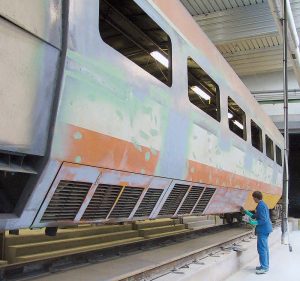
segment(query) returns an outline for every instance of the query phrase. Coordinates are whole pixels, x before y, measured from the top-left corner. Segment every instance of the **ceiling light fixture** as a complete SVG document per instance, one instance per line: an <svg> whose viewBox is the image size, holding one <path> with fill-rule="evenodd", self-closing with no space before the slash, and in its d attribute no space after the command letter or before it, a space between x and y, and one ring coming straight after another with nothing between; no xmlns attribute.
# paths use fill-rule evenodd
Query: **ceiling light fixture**
<svg viewBox="0 0 300 281"><path fill-rule="evenodd" d="M205 99L205 100L209 100L212 98L197 86L192 86L191 89L197 94L201 97Z"/></svg>
<svg viewBox="0 0 300 281"><path fill-rule="evenodd" d="M243 130L244 127L239 121L235 120L232 122L238 127Z"/></svg>
<svg viewBox="0 0 300 281"><path fill-rule="evenodd" d="M159 52L158 51L154 51L150 53L151 56L167 68L168 68L169 64L169 63L168 59Z"/></svg>

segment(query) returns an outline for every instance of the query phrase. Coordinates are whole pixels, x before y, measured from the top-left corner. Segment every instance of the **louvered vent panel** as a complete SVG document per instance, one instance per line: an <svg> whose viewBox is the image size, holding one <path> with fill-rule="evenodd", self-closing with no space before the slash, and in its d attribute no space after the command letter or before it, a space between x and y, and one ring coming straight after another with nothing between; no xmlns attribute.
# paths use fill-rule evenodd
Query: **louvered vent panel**
<svg viewBox="0 0 300 281"><path fill-rule="evenodd" d="M203 193L200 200L199 201L196 207L193 212L193 214L201 214L205 209L214 193L216 189L214 188L206 188Z"/></svg>
<svg viewBox="0 0 300 281"><path fill-rule="evenodd" d="M137 217L151 216L150 215L153 210L163 191L164 190L158 189L151 189L150 187L146 193L143 199L134 216Z"/></svg>
<svg viewBox="0 0 300 281"><path fill-rule="evenodd" d="M142 193L144 189L143 188L135 187L125 187L125 188L112 212L109 217L110 218L128 218L130 215L136 204Z"/></svg>
<svg viewBox="0 0 300 281"><path fill-rule="evenodd" d="M193 186L190 191L185 200L180 208L178 212L178 214L189 214L192 210L197 201L201 195L203 191L204 188L202 187Z"/></svg>
<svg viewBox="0 0 300 281"><path fill-rule="evenodd" d="M170 194L159 213L159 215L173 215L176 211L181 202L189 187L188 185L184 185L176 184Z"/></svg>
<svg viewBox="0 0 300 281"><path fill-rule="evenodd" d="M92 184L93 183L81 182L69 181L61 180L58 185L52 198L51 199L49 204L40 222L52 221L69 220L74 220L74 219L80 208Z"/></svg>
<svg viewBox="0 0 300 281"><path fill-rule="evenodd" d="M82 220L86 220L105 219L109 213L122 188L122 186L110 185L100 184L97 188L82 218Z"/></svg>

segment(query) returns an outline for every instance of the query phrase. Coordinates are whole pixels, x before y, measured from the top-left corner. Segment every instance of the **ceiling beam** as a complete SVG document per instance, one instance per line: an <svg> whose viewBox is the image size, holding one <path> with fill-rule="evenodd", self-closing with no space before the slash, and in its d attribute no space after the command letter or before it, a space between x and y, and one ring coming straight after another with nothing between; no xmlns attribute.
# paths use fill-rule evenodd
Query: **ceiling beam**
<svg viewBox="0 0 300 281"><path fill-rule="evenodd" d="M261 36L272 33L278 33L274 20L267 2L265 2L260 4L241 7L226 10L219 12L211 13L207 15L200 15L192 16L203 30L215 44L219 44L250 37ZM295 20L297 29L300 29L300 2L292 3L292 7Z"/></svg>

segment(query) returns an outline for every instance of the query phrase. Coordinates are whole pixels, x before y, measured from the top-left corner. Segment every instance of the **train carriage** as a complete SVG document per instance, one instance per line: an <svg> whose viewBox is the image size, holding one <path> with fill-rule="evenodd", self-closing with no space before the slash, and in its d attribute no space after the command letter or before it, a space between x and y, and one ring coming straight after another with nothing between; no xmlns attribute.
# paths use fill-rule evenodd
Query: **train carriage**
<svg viewBox="0 0 300 281"><path fill-rule="evenodd" d="M4 54L1 67L3 101L0 106L0 168L1 172L0 181L0 229L7 229L63 226L84 223L103 223L188 215L231 214L239 211L240 205L250 210L255 207L250 194L255 190L261 190L270 209L274 208L282 194L282 159L283 137L215 47L194 21L179 1L146 0L109 0L29 1L3 0L0 4L1 19L0 24ZM30 9L38 9L36 18L31 16Z"/></svg>

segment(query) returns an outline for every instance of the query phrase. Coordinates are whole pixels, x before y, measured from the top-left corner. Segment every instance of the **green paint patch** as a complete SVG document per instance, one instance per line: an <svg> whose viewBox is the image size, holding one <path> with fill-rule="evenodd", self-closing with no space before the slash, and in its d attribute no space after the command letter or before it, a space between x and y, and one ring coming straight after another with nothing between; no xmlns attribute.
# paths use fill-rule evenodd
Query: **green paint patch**
<svg viewBox="0 0 300 281"><path fill-rule="evenodd" d="M76 156L74 160L76 164L77 163L81 163L81 159L82 161L81 156Z"/></svg>
<svg viewBox="0 0 300 281"><path fill-rule="evenodd" d="M150 148L150 150L153 155L157 155L157 152L154 148Z"/></svg>
<svg viewBox="0 0 300 281"><path fill-rule="evenodd" d="M149 139L149 135L143 131L141 129L140 131L140 135L143 139L148 140Z"/></svg>
<svg viewBox="0 0 300 281"><path fill-rule="evenodd" d="M150 97L157 101L159 103L164 106L169 106L171 102L171 99L169 93L161 88L153 86L151 86L150 89Z"/></svg>
<svg viewBox="0 0 300 281"><path fill-rule="evenodd" d="M151 155L149 151L148 150L145 154L145 160L148 161L150 160Z"/></svg>
<svg viewBox="0 0 300 281"><path fill-rule="evenodd" d="M154 129L151 129L150 132L151 136L153 136L153 137L158 135L159 134L158 130Z"/></svg>
<svg viewBox="0 0 300 281"><path fill-rule="evenodd" d="M152 112L152 108L148 106L143 106L142 111L146 114L151 114Z"/></svg>
<svg viewBox="0 0 300 281"><path fill-rule="evenodd" d="M131 140L136 149L140 151L141 153L142 151L142 146L138 144L137 140L135 138L131 138Z"/></svg>
<svg viewBox="0 0 300 281"><path fill-rule="evenodd" d="M117 109L116 113L120 119L121 120L123 120L123 114L118 110Z"/></svg>
<svg viewBox="0 0 300 281"><path fill-rule="evenodd" d="M140 172L140 173L145 174L145 169L141 169Z"/></svg>
<svg viewBox="0 0 300 281"><path fill-rule="evenodd" d="M74 138L74 139L78 140L82 139L82 135L81 132L77 131L78 132L75 132L73 136Z"/></svg>
<svg viewBox="0 0 300 281"><path fill-rule="evenodd" d="M193 167L190 169L191 173L194 173L195 172L195 168Z"/></svg>
<svg viewBox="0 0 300 281"><path fill-rule="evenodd" d="M109 60L109 58L107 58L106 62L104 59L100 61L92 59L90 59L85 56L84 56L77 52L68 49L67 53L67 57L72 60L77 62L79 64L89 68L92 72L99 73L108 73L114 75L115 78L121 79L124 77L124 73L121 70L121 68L113 66Z"/></svg>

